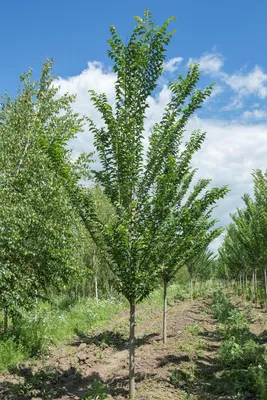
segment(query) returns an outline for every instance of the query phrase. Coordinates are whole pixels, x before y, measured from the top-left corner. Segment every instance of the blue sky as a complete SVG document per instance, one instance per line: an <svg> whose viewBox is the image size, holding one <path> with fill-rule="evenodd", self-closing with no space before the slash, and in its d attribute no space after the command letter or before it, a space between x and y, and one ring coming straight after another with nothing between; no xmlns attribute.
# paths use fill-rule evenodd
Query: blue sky
<svg viewBox="0 0 267 400"><path fill-rule="evenodd" d="M199 169L199 177L212 178L214 185L228 184L231 192L215 211L223 226L229 222L229 214L242 204L241 197L245 192L252 192L253 187L251 173L255 168L267 169L267 54L265 50L267 33L267 2L261 1L235 0L213 1L204 0L178 1L170 0L165 2L151 1L143 2L109 1L93 2L82 0L71 1L49 0L44 2L29 0L19 1L9 0L1 3L1 31L0 96L6 89L11 95L15 94L19 81L19 75L30 67L34 69L34 75L38 77L43 61L48 57L53 57L55 61L55 72L59 77L60 93L68 92L77 94L77 100L74 106L76 111L91 117L101 124L100 117L89 101L88 90L93 89L99 92L105 92L110 102L114 102L114 84L116 77L110 68L111 64L105 52L108 48L109 28L111 24L115 25L122 38L126 41L134 24L133 15L143 15L144 8L150 9L157 25L174 14L177 18L171 25L176 31L168 50L164 71L157 94L149 100L150 107L148 111L146 127L147 132L160 117L170 96L166 83L176 77L178 73L185 73L190 62L198 62L202 73L201 88L212 82L217 83L212 96L203 106L202 110L189 121L186 136L195 129L201 129L207 132L207 138L201 150L195 157L193 162ZM72 144L76 154L83 150L93 151L92 136L88 132L80 136Z"/></svg>
<svg viewBox="0 0 267 400"><path fill-rule="evenodd" d="M133 2L124 1L54 0L39 1L33 0L11 0L1 2L1 30L2 34L1 47L0 80L0 93L7 89L11 91L16 88L19 74L31 67L38 71L45 57L52 57L56 60L55 69L59 75L64 77L78 73L86 64L89 59L107 62L106 51L110 25L114 24L125 38L129 35L133 23L133 15L142 15L144 8L152 10L155 21L159 23L170 16L174 15L178 18L173 25L177 32L167 54L170 58L182 54L184 58L197 57L204 52L211 51L214 46L227 58L227 70L231 71L239 68L244 65L252 66L256 63L260 65L266 64L267 54L264 50L266 44L267 28L266 22L267 8L267 2L263 1L231 0L220 1L202 0L181 1L177 0L161 1L143 1L137 0Z"/></svg>

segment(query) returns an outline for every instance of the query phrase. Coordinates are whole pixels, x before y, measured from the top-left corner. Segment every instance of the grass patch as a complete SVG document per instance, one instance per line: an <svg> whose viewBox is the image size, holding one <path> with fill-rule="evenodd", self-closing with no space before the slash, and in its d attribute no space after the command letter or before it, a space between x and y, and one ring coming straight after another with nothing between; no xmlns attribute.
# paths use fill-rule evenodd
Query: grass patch
<svg viewBox="0 0 267 400"><path fill-rule="evenodd" d="M97 303L92 298L72 305L68 305L64 308L61 303L52 305L40 303L36 319L32 313L24 313L14 319L8 333L0 338L0 370L4 371L10 366L15 365L21 361L31 357L34 357L46 352L51 344L56 344L77 335L88 335L92 330L104 325L110 320L112 316L119 312L124 306L121 302L113 300L102 300Z"/></svg>

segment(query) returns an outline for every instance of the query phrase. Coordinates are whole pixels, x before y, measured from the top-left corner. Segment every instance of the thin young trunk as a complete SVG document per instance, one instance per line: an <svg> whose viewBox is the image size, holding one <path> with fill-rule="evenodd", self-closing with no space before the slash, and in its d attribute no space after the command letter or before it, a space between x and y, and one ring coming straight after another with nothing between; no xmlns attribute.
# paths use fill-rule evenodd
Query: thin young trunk
<svg viewBox="0 0 267 400"><path fill-rule="evenodd" d="M4 312L4 333L7 333L8 327L8 309L9 308L5 307Z"/></svg>
<svg viewBox="0 0 267 400"><path fill-rule="evenodd" d="M130 332L129 353L129 380L130 398L133 399L135 398L135 304L133 303L134 304L130 304Z"/></svg>
<svg viewBox="0 0 267 400"><path fill-rule="evenodd" d="M193 301L193 280L191 276L190 278L190 297L192 303Z"/></svg>
<svg viewBox="0 0 267 400"><path fill-rule="evenodd" d="M94 278L95 284L95 299L98 304L99 297L98 296L98 279L96 273Z"/></svg>
<svg viewBox="0 0 267 400"><path fill-rule="evenodd" d="M258 300L257 287L257 282L258 284L257 279L257 271L255 268L254 273L254 277L255 293L255 301L256 305L258 304Z"/></svg>
<svg viewBox="0 0 267 400"><path fill-rule="evenodd" d="M93 269L95 273L94 281L95 283L95 299L97 303L98 301L98 281L97 277L96 262L96 251L94 248L93 255Z"/></svg>
<svg viewBox="0 0 267 400"><path fill-rule="evenodd" d="M167 341L167 282L168 281L164 280L164 287L163 304L163 343L165 344Z"/></svg>
<svg viewBox="0 0 267 400"><path fill-rule="evenodd" d="M75 300L78 301L78 283L76 283L75 288Z"/></svg>
<svg viewBox="0 0 267 400"><path fill-rule="evenodd" d="M266 268L264 268L264 275L265 291L265 308L267 308L267 275Z"/></svg>
<svg viewBox="0 0 267 400"><path fill-rule="evenodd" d="M38 317L37 313L38 301L38 293L36 289L35 293L35 297L34 310L34 321L36 322Z"/></svg>
<svg viewBox="0 0 267 400"><path fill-rule="evenodd" d="M254 303L256 299L255 286L255 274L253 269L252 278L252 302Z"/></svg>

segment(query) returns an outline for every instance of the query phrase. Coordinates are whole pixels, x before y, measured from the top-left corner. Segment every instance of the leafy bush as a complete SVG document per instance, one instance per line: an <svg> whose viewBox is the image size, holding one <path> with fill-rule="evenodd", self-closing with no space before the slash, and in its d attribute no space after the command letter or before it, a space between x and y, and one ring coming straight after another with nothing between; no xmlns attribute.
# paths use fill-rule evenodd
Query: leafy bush
<svg viewBox="0 0 267 400"><path fill-rule="evenodd" d="M108 394L106 386L101 382L97 380L93 381L91 389L91 394L82 400L103 400L107 398Z"/></svg>
<svg viewBox="0 0 267 400"><path fill-rule="evenodd" d="M222 344L219 351L219 360L223 367L231 367L236 368L240 365L240 361L242 357L242 348L240 344L236 342L234 338L230 338L232 339L225 340Z"/></svg>
<svg viewBox="0 0 267 400"><path fill-rule="evenodd" d="M264 363L264 354L263 347L252 340L251 339L246 342L242 344L236 341L234 337L224 341L219 351L219 358L222 365L224 367L236 368L243 369L247 368L252 365L258 365Z"/></svg>
<svg viewBox="0 0 267 400"><path fill-rule="evenodd" d="M193 324L187 326L186 329L190 334L191 332L191 335L196 336L201 332L201 329L199 325L195 322L191 323Z"/></svg>
<svg viewBox="0 0 267 400"><path fill-rule="evenodd" d="M11 338L7 339L3 338L0 342L0 371L3 371L7 369L9 365L14 365L23 360L25 356L21 345L16 345L12 339Z"/></svg>
<svg viewBox="0 0 267 400"><path fill-rule="evenodd" d="M215 318L220 322L224 323L229 316L231 311L235 308L221 291L217 291L213 293L212 306L212 312Z"/></svg>
<svg viewBox="0 0 267 400"><path fill-rule="evenodd" d="M191 385L196 381L196 375L194 369L188 369L184 370L176 369L172 371L170 380L171 380L172 385L176 388L182 387L186 385L186 386Z"/></svg>
<svg viewBox="0 0 267 400"><path fill-rule="evenodd" d="M259 400L266 400L267 398L267 365L263 366L260 364L256 366L250 366L247 371L247 376L249 380L252 389L256 395L258 395Z"/></svg>
<svg viewBox="0 0 267 400"><path fill-rule="evenodd" d="M174 296L174 300L177 301L183 301L190 298L189 297L188 291L187 291L183 288L179 286L178 285L177 292Z"/></svg>
<svg viewBox="0 0 267 400"><path fill-rule="evenodd" d="M236 309L232 309L234 310L231 310L225 322L224 338L227 340L235 337L235 341L239 343L243 343L247 341L250 337L251 335L246 317L240 312Z"/></svg>

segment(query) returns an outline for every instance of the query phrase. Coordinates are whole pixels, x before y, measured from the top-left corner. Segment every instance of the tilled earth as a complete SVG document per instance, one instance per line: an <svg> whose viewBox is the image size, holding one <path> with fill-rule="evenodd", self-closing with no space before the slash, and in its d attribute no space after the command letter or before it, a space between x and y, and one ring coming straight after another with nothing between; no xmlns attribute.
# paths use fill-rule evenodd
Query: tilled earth
<svg viewBox="0 0 267 400"><path fill-rule="evenodd" d="M162 312L159 306L150 301L139 306L137 312L136 341L136 383L137 389L136 400L191 399L231 399L226 394L226 383L217 376L217 355L219 344L216 324L209 313L210 304L209 300L201 300L192 302L187 301L170 304L168 308L168 340L166 346L162 342L161 328L162 324ZM128 398L128 345L127 341L128 325L128 312L122 311L103 331L97 331L87 336L81 335L73 340L58 347L51 348L49 354L38 361L26 363L10 370L7 374L0 376L0 399L13 400L43 399L68 400L91 398L96 399L105 398L104 393L111 399L121 400Z"/></svg>

